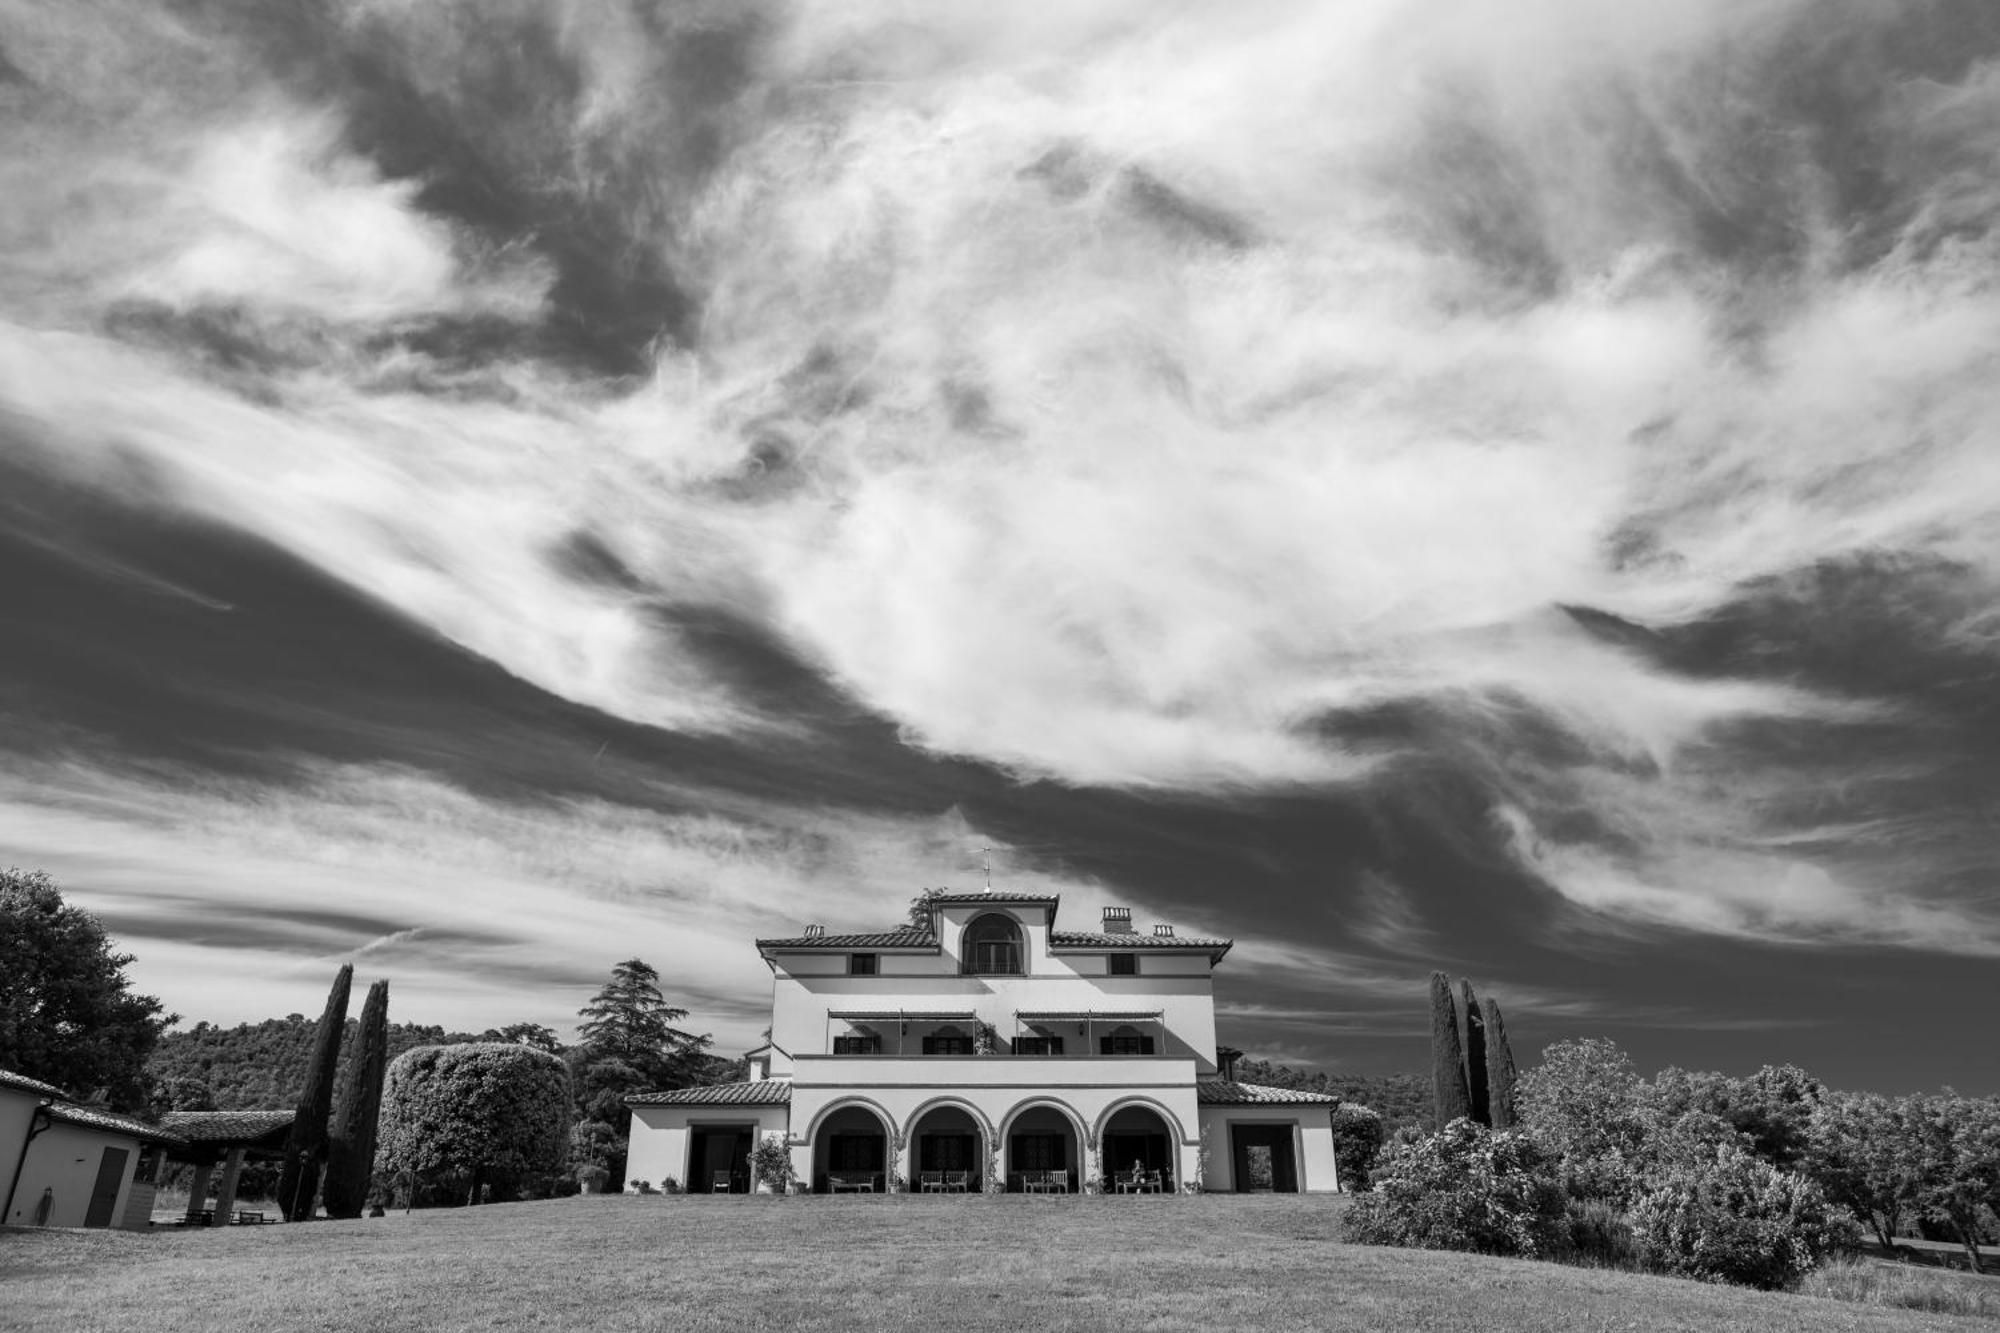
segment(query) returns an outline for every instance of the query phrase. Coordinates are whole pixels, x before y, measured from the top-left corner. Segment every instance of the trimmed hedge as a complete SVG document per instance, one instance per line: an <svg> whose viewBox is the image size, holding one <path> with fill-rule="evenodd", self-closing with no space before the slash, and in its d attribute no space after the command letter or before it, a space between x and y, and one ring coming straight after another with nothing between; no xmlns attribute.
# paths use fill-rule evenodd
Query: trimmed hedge
<svg viewBox="0 0 2000 1333"><path fill-rule="evenodd" d="M467 1202L479 1202L484 1184L503 1186L529 1176L562 1170L567 1156L570 1127L570 1087L566 1067L558 1056L514 1043L476 1043L416 1048L399 1057L388 1070L380 1127L380 1162L385 1175L465 1186Z"/></svg>

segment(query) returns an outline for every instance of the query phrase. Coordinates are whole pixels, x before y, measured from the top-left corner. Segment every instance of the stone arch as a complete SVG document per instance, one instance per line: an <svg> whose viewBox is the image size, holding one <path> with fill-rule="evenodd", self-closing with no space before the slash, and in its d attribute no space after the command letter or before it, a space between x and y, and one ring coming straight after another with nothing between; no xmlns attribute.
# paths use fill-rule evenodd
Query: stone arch
<svg viewBox="0 0 2000 1333"><path fill-rule="evenodd" d="M1080 1146L1094 1141L1094 1131L1070 1105L1049 1094L1032 1094L1014 1105L1002 1116L997 1130L1003 1141L1014 1123L1022 1113L1032 1109L1045 1108L1057 1111L1070 1123Z"/></svg>
<svg viewBox="0 0 2000 1333"><path fill-rule="evenodd" d="M1008 1188L1029 1188L1022 1173L1031 1170L1068 1172L1063 1189L1081 1189L1091 1177L1095 1142L1089 1125L1074 1107L1050 1093L1034 1093L1022 1098L999 1118L997 1143L1001 1150ZM1033 1128L1023 1132L1045 1133L1048 1121L1037 1122L1036 1112L1051 1113L1065 1128L1068 1145L1064 1150L1033 1165L1025 1165L1016 1156L1016 1130L1025 1121ZM1048 1188L1046 1183L1032 1188Z"/></svg>
<svg viewBox="0 0 2000 1333"><path fill-rule="evenodd" d="M903 1123L897 1135L900 1140L907 1141L923 1118L933 1111L945 1107L950 1107L963 1111L971 1118L986 1140L989 1152L994 1139L995 1129L991 1121L976 1104L960 1096L947 1094L932 1098L918 1106Z"/></svg>
<svg viewBox="0 0 2000 1333"><path fill-rule="evenodd" d="M857 1107L870 1111L881 1124L886 1138L893 1144L901 1140L901 1132L893 1116L879 1103L868 1097L857 1095L844 1095L830 1102L817 1113L807 1128L801 1141L809 1144L816 1141L819 1132L829 1118L840 1111Z"/></svg>
<svg viewBox="0 0 2000 1333"><path fill-rule="evenodd" d="M1184 1145L1195 1143L1199 1139L1191 1139L1175 1114L1160 1101L1144 1095L1131 1095L1114 1100L1097 1118L1091 1129L1091 1138L1093 1145L1100 1141L1107 1125L1120 1111L1137 1107L1152 1111L1160 1117L1177 1143Z"/></svg>

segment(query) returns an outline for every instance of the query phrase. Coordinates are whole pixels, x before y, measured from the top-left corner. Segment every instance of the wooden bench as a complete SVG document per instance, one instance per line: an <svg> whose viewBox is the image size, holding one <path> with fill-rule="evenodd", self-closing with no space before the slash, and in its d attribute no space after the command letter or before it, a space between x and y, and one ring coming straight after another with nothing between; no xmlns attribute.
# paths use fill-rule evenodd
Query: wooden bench
<svg viewBox="0 0 2000 1333"><path fill-rule="evenodd" d="M836 1172L828 1174L830 1192L837 1193L845 1191L862 1192L875 1192L875 1174L870 1172Z"/></svg>

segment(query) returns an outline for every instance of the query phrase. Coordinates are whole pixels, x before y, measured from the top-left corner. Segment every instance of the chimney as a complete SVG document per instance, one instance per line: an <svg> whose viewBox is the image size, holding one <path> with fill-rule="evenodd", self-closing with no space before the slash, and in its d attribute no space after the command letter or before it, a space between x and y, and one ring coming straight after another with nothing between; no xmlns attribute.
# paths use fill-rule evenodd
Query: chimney
<svg viewBox="0 0 2000 1333"><path fill-rule="evenodd" d="M1243 1053L1233 1048L1219 1047L1215 1053L1220 1077L1224 1082L1236 1082L1236 1065Z"/></svg>
<svg viewBox="0 0 2000 1333"><path fill-rule="evenodd" d="M1160 938L1172 938L1174 935L1174 926L1167 924L1156 924L1153 930L1154 936Z"/></svg>
<svg viewBox="0 0 2000 1333"><path fill-rule="evenodd" d="M804 938L819 938L824 936L825 928L823 924L809 924L804 927Z"/></svg>
<svg viewBox="0 0 2000 1333"><path fill-rule="evenodd" d="M1129 934L1134 933L1130 908L1111 906L1107 906L1102 909L1102 932L1109 933Z"/></svg>

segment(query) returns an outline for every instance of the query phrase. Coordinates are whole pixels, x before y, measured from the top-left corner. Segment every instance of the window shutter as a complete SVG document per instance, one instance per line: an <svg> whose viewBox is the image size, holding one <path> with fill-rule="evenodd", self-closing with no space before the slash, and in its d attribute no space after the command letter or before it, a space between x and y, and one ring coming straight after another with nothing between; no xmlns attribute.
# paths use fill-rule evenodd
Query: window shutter
<svg viewBox="0 0 2000 1333"><path fill-rule="evenodd" d="M922 1040L922 1053L926 1055L932 1055L937 1053L937 1038L933 1036L924 1036Z"/></svg>
<svg viewBox="0 0 2000 1333"><path fill-rule="evenodd" d="M1100 1054L1107 1056L1113 1054L1113 1038L1109 1036L1099 1037Z"/></svg>
<svg viewBox="0 0 2000 1333"><path fill-rule="evenodd" d="M1155 1040L1153 1036L1143 1035L1140 1040L1140 1054L1148 1056L1155 1054Z"/></svg>

